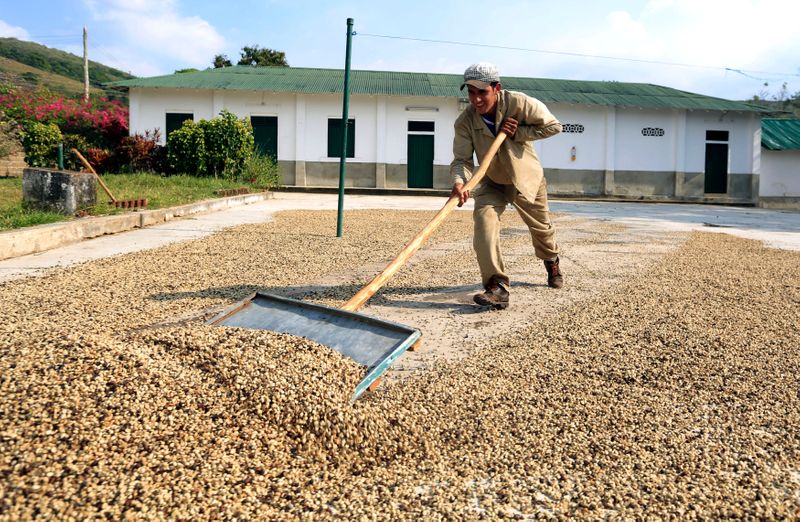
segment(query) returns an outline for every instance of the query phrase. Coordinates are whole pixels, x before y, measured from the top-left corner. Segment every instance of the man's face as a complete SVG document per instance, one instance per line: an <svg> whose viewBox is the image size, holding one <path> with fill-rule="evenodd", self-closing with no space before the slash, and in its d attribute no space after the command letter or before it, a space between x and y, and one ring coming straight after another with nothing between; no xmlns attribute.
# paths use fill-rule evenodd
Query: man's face
<svg viewBox="0 0 800 522"><path fill-rule="evenodd" d="M497 101L497 94L502 88L499 83L492 87L488 87L485 89L480 89L472 85L467 85L468 91L468 96L470 103L477 112L482 115L489 115L495 112Z"/></svg>

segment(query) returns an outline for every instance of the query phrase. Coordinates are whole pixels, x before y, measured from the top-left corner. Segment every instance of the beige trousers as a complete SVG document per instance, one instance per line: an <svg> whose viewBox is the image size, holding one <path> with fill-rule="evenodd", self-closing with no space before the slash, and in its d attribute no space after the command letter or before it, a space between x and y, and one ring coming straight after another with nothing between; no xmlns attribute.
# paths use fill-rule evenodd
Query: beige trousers
<svg viewBox="0 0 800 522"><path fill-rule="evenodd" d="M484 287L494 280L509 285L510 281L505 272L505 268L499 244L500 218L509 203L513 205L529 229L536 256L543 260L554 260L558 255L559 249L554 236L555 230L550 221L547 197L546 182L543 178L534 201L530 201L520 194L514 186L497 184L488 179L484 180L474 192L475 205L473 214L474 228L473 246L476 253Z"/></svg>

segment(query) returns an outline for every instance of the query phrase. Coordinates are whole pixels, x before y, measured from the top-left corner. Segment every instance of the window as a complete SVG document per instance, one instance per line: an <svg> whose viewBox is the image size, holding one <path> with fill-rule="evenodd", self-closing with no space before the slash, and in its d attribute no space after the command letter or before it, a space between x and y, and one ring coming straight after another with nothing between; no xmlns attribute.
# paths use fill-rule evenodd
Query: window
<svg viewBox="0 0 800 522"><path fill-rule="evenodd" d="M408 132L434 132L435 128L435 122L429 121L408 121Z"/></svg>
<svg viewBox="0 0 800 522"><path fill-rule="evenodd" d="M193 113L166 113L166 122L165 127L166 131L164 136L166 140L173 131L178 129L182 126L184 121L189 120L193 120Z"/></svg>
<svg viewBox="0 0 800 522"><path fill-rule="evenodd" d="M710 130L706 132L706 140L709 141L727 142L729 139L729 131L724 131Z"/></svg>
<svg viewBox="0 0 800 522"><path fill-rule="evenodd" d="M584 133L584 127L582 124L578 124L564 123L562 126L562 132L567 133Z"/></svg>
<svg viewBox="0 0 800 522"><path fill-rule="evenodd" d="M641 132L643 136L648 137L662 137L666 134L663 128L653 128L647 127L643 128Z"/></svg>
<svg viewBox="0 0 800 522"><path fill-rule="evenodd" d="M251 116L250 118L253 131L254 141L254 149L257 154L271 156L275 161L278 156L278 118L274 116Z"/></svg>
<svg viewBox="0 0 800 522"><path fill-rule="evenodd" d="M328 157L337 158L341 158L342 136L342 118L328 118ZM346 157L350 158L354 158L355 142L355 119L349 118L347 124L347 146Z"/></svg>

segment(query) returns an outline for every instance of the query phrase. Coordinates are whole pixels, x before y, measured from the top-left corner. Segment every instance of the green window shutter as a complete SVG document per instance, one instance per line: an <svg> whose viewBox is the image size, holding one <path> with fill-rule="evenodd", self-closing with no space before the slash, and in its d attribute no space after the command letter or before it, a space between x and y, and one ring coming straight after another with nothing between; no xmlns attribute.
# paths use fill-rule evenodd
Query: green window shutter
<svg viewBox="0 0 800 522"><path fill-rule="evenodd" d="M193 119L193 113L166 113L166 122L165 126L166 132L164 136L165 141L173 131L178 129L182 126L184 121Z"/></svg>
<svg viewBox="0 0 800 522"><path fill-rule="evenodd" d="M342 131L341 118L328 118L328 157L336 158L340 158L341 154L342 138ZM349 117L347 131L347 146L346 157L350 158L354 158L355 144L355 120Z"/></svg>
<svg viewBox="0 0 800 522"><path fill-rule="evenodd" d="M261 155L267 155L273 158L273 160L277 160L278 156L278 117L251 116L251 124L253 129L254 139L254 148L257 153Z"/></svg>

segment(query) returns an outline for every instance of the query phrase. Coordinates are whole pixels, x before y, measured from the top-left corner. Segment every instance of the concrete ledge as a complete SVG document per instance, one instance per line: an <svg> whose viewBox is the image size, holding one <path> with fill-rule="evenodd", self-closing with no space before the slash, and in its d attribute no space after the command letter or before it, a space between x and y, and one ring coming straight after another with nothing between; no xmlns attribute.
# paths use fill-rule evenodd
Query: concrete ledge
<svg viewBox="0 0 800 522"><path fill-rule="evenodd" d="M760 197L759 200L758 206L762 208L769 209L796 210L800 210L800 196L787 196L785 197Z"/></svg>
<svg viewBox="0 0 800 522"><path fill-rule="evenodd" d="M651 203L700 204L751 207L756 205L748 199L723 196L684 197L678 198L671 196L649 195L618 195L612 194L606 195L569 192L559 192L551 190L552 186L548 185L548 200L565 200L604 202L647 202ZM427 196L448 197L451 189L401 189L350 187L345 187L345 195L418 196ZM338 193L338 188L317 186L309 187L284 186L274 189L277 192L318 193L333 194Z"/></svg>
<svg viewBox="0 0 800 522"><path fill-rule="evenodd" d="M140 220L139 226L144 227L199 213L204 212L210 212L222 210L229 208L262 201L274 197L273 192L261 192L208 200L175 207L139 212Z"/></svg>
<svg viewBox="0 0 800 522"><path fill-rule="evenodd" d="M0 260L41 252L87 239L153 225L195 214L216 211L271 199L275 195L271 192L257 193L207 200L171 208L131 212L117 215L81 218L72 221L41 225L0 232Z"/></svg>

